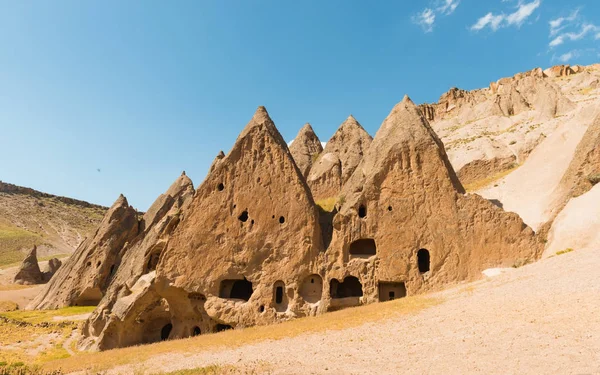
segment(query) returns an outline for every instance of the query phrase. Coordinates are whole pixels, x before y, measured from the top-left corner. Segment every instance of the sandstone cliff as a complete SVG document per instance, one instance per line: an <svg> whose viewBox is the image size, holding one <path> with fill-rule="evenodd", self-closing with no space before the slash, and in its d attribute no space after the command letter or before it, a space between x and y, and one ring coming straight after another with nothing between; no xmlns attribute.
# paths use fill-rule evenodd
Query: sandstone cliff
<svg viewBox="0 0 600 375"><path fill-rule="evenodd" d="M193 197L194 193L193 183L184 172L169 188L165 193L160 195L145 214L140 222L140 231L123 256L105 295L82 329L84 335L90 338L83 346L94 347L98 336L103 335L98 340L106 347L122 345L127 342L128 338L138 338L147 333L113 331L114 326L110 321L119 310L119 306L115 307L119 300L127 300L127 296L135 294L135 286L139 279L148 274L154 274L155 269L171 235L185 216L186 209ZM136 343L144 343L143 339Z"/></svg>
<svg viewBox="0 0 600 375"><path fill-rule="evenodd" d="M477 195L463 195L464 190L449 162L442 143L421 113L409 98L405 97L383 122L363 160L342 191L344 202L334 220L333 242L327 252L327 259L335 259L334 263L328 265L327 280L341 283L349 278L357 279L363 290L356 289L351 296L331 296L332 308L397 298L401 294L413 294L437 288L447 283L478 278L483 269L532 261L541 256L542 244L516 214L508 213Z"/></svg>
<svg viewBox="0 0 600 375"><path fill-rule="evenodd" d="M125 245L134 238L138 231L137 213L128 203L125 197L121 195L108 211L93 237L88 238L82 242L75 252L58 271L38 296L29 304L28 309L53 309L67 306L80 305L96 305L102 298L116 270L123 255Z"/></svg>
<svg viewBox="0 0 600 375"><path fill-rule="evenodd" d="M260 107L238 138L229 154L219 159L192 198L186 192L180 195L180 216L172 230L166 230L172 221L169 215L151 214L164 209L152 209L146 214L153 216L123 259L108 293L85 326L81 348L107 349L276 322L362 304L398 298L441 287L446 283L477 278L486 267L508 266L537 259L543 246L516 214L508 213L477 195L463 195L464 191L449 162L442 143L410 99L405 98L386 119L365 156L352 159L358 164L342 191L340 212L333 217L333 238L325 249L319 214L309 189L287 146L264 108ZM147 267L148 255L158 248L160 253L156 267ZM165 206L159 197L156 208Z"/></svg>

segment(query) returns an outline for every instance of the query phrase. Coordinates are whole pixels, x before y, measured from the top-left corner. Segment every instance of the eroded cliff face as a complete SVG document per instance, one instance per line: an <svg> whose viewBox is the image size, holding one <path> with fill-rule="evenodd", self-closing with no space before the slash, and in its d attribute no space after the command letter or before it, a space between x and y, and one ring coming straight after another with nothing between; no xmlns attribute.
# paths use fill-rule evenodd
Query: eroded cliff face
<svg viewBox="0 0 600 375"><path fill-rule="evenodd" d="M95 339L102 334L106 342L125 344L132 342L144 343L146 333L139 331L133 332L115 330L111 325L111 319L115 319L123 302L128 300L128 296L135 295L138 290L136 286L140 278L148 279L147 274L153 274L170 236L182 220L194 194L193 182L183 173L164 194L160 195L140 220L139 233L124 250L124 254L115 271L109 287L97 308L83 326L83 334L91 339L81 345L83 347L95 345Z"/></svg>
<svg viewBox="0 0 600 375"><path fill-rule="evenodd" d="M335 259L334 263L328 265L327 281L332 285L351 277L357 279L363 287L362 296L354 301L331 298L332 306L365 303L385 300L401 292L412 294L438 288L442 285L460 280L471 280L478 277L483 269L531 261L540 256L543 247L532 232L516 214L508 213L477 195L466 195L448 160L443 145L415 105L407 97L396 105L379 129L367 154L342 191L344 202L334 220L333 240L327 252L327 259Z"/></svg>
<svg viewBox="0 0 600 375"><path fill-rule="evenodd" d="M523 163L534 148L545 139L546 135L558 126L564 117L571 113L577 106L567 93L563 92L561 79L567 76L565 72L574 72L570 67L556 68L557 74L538 68L493 82L487 88L470 91L453 88L441 96L437 103L420 105L419 108L443 140L449 153L449 158L463 183L469 185L482 181L498 173L509 170Z"/></svg>
<svg viewBox="0 0 600 375"><path fill-rule="evenodd" d="M448 283L477 278L483 269L533 260L540 255L542 247L533 233L520 219L476 195L466 195L448 160L442 143L414 104L406 97L392 111L356 166L342 189L338 206L332 213L319 212L309 188L284 141L264 108L260 107L238 138L229 154L220 157L191 198L191 182L173 184L186 187L160 197L144 217L138 237L128 249L104 298L84 327L81 347L101 350L276 322L378 301L384 301L439 288ZM146 266L153 261L156 248L158 254L156 267ZM326 231L320 224L332 226Z"/></svg>
<svg viewBox="0 0 600 375"><path fill-rule="evenodd" d="M134 239L138 232L137 212L128 203L125 197L121 195L106 214L93 237L87 238L58 270L40 294L28 305L27 309L53 309L76 305L97 305L104 295L111 281L126 248L126 244Z"/></svg>

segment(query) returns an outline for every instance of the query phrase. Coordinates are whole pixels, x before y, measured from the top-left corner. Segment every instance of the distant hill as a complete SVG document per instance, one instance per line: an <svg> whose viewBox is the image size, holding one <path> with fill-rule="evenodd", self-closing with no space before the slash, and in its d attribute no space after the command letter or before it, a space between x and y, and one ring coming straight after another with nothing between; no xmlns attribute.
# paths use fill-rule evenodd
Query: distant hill
<svg viewBox="0 0 600 375"><path fill-rule="evenodd" d="M41 259L50 256L71 254L83 239L96 229L106 211L105 207L66 197L57 196L0 181L0 267L19 262L24 258L25 254L34 244L38 246L38 253Z"/></svg>

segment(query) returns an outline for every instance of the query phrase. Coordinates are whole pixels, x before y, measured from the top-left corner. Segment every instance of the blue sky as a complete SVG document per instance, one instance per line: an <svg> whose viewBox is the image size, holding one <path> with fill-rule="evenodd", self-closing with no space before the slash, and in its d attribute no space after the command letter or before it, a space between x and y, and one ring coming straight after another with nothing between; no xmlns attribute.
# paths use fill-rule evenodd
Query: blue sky
<svg viewBox="0 0 600 375"><path fill-rule="evenodd" d="M3 1L0 12L0 180L109 206L122 192L137 209L144 210L184 169L196 185L201 183L213 158L222 149L227 152L258 106L264 104L285 138L290 141L304 123L310 122L324 142L350 113L373 135L394 104L407 94L416 102L434 101L452 86L469 89L487 86L491 81L539 66L546 67L560 63L589 64L600 61L600 1L592 0L569 2L554 0L519 0L329 1L72 1Z"/></svg>

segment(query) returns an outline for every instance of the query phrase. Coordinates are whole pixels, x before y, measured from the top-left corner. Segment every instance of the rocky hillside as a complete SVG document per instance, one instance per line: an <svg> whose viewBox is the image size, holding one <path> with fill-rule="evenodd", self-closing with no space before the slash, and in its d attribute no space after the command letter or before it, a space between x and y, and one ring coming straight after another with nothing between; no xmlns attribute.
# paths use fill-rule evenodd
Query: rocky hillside
<svg viewBox="0 0 600 375"><path fill-rule="evenodd" d="M51 195L28 188L18 186L0 181L0 266L21 262L33 245L37 245L40 258L55 255L64 255L71 254L83 239L95 230L105 213L107 208L70 198Z"/></svg>

